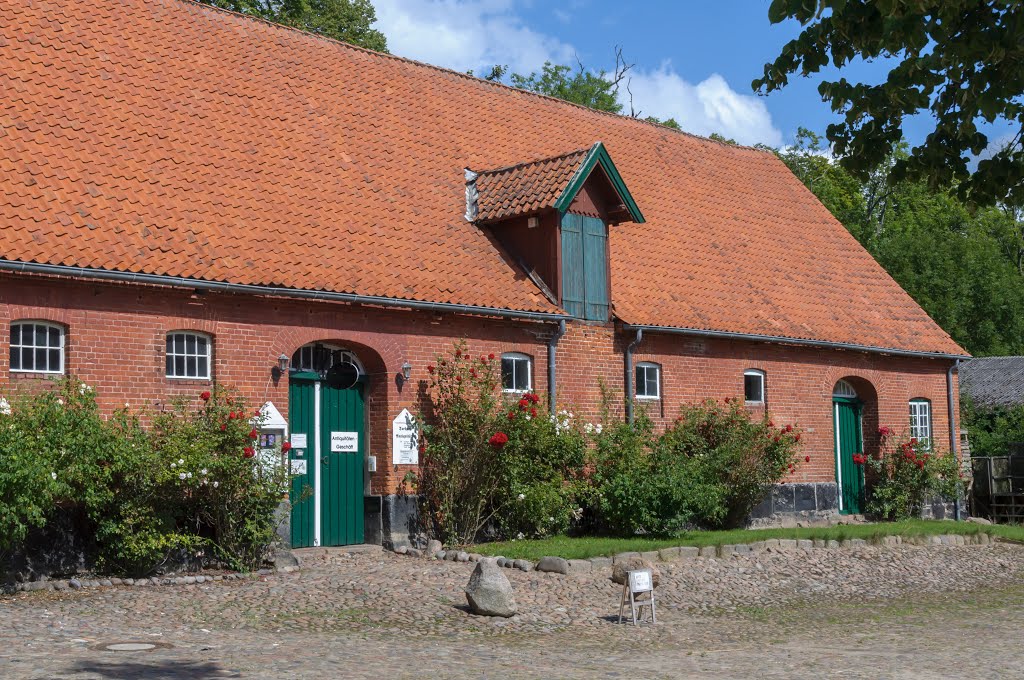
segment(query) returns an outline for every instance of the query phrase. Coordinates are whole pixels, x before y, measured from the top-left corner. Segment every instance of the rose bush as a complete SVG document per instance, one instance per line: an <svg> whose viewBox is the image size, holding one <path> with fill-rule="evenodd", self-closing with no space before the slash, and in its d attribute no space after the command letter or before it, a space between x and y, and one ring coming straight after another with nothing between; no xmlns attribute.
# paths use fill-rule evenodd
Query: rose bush
<svg viewBox="0 0 1024 680"><path fill-rule="evenodd" d="M870 515L887 520L897 520L919 517L926 502L931 498L955 499L962 491L962 481L955 457L931 450L926 443L913 438L897 437L889 427L881 427L879 431L881 445L877 454L855 456L854 463L865 467L866 496L866 510Z"/></svg>
<svg viewBox="0 0 1024 680"><path fill-rule="evenodd" d="M274 533L274 516L288 479L283 466L263 466L246 453L255 446L253 424L258 428L261 417L247 415L243 401L221 389L176 401L169 410L149 415L120 409L106 419L101 415L92 389L74 378L65 378L49 389L14 400L0 416L0 547L16 548L31 527L43 526L57 511L72 516L95 546L97 568L115 573L147 574L168 562L212 558L236 569L253 569L261 564Z"/></svg>
<svg viewBox="0 0 1024 680"><path fill-rule="evenodd" d="M536 393L507 396L501 392L500 363L491 352L476 357L467 353L465 343L460 341L449 355L437 357L436 363L428 366L429 381L424 412L419 416L421 468L415 483L422 505L421 517L428 532L449 544L469 544L486 531L492 539L542 535L564 531L580 507L585 447L584 436L574 428L564 428L549 416Z"/></svg>

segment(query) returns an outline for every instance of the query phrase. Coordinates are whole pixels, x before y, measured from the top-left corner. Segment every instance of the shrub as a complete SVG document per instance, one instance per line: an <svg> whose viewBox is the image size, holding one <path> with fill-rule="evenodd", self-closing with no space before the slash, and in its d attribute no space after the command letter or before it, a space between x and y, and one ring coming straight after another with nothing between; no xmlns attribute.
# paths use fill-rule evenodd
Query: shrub
<svg viewBox="0 0 1024 680"><path fill-rule="evenodd" d="M634 428L621 424L607 429L597 440L595 450L595 482L598 488L598 510L608 530L621 534L669 534L691 526L710 528L727 528L741 525L752 509L785 474L794 470L794 456L801 434L790 425L778 430L768 418L754 422L740 401L727 400L725 405L710 400L697 405L685 406L676 421L659 436L654 436L649 420L642 415Z"/></svg>
<svg viewBox="0 0 1024 680"><path fill-rule="evenodd" d="M975 457L988 456L1004 456L1010 453L1011 444L1024 442L1024 405L1008 406L990 406L976 404L964 396L961 407L964 428L970 433L971 455Z"/></svg>
<svg viewBox="0 0 1024 680"><path fill-rule="evenodd" d="M107 571L135 574L149 573L171 559L179 560L211 548L215 557L237 569L257 568L273 536L275 511L288 480L283 466L262 468L245 452L253 450L253 420L241 400L221 391L177 401L172 410L154 415L152 429L144 429L138 416L123 408L105 420L100 414L92 389L72 377L57 382L52 389L19 399L0 420L5 436L0 439L0 540L15 548L31 526L41 526L58 511L80 518L96 545L98 567Z"/></svg>
<svg viewBox="0 0 1024 680"><path fill-rule="evenodd" d="M417 486L423 507L421 516L428 532L449 544L471 544L485 528L497 538L544 535L566 530L573 518L579 516L580 498L586 486L583 476L586 442L567 411L554 418L548 417L538 395L530 393L507 398L500 391L500 363L493 353L475 357L466 352L465 342L459 342L448 356L438 356L436 364L427 368L431 376L425 412L421 416L421 468Z"/></svg>
<svg viewBox="0 0 1024 680"><path fill-rule="evenodd" d="M858 454L853 462L865 466L866 496L866 511L873 516L888 520L901 520L919 516L926 501L931 497L956 498L960 494L962 485L957 462L954 457L929 450L924 443L912 438L899 438L892 436L890 428L884 427L878 429L882 441L879 451L873 455Z"/></svg>

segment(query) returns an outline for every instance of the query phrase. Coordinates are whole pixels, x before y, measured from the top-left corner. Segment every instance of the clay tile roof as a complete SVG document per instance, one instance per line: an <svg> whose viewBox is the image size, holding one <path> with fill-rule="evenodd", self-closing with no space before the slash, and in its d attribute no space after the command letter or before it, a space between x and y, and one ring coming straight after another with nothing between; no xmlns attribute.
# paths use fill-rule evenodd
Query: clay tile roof
<svg viewBox="0 0 1024 680"><path fill-rule="evenodd" d="M980 404L996 406L1012 406L1024 404L1024 356L1009 356L971 359L959 366L959 379L961 392Z"/></svg>
<svg viewBox="0 0 1024 680"><path fill-rule="evenodd" d="M647 222L619 224L610 235L611 292L615 316L626 323L734 332L927 352L963 353L773 154L700 138L626 117L616 116L181 0L56 0L45 3L6 3L0 41L0 259L530 311L559 312L484 229L465 220L465 168L500 168L539 158L556 158L601 139Z"/></svg>
<svg viewBox="0 0 1024 680"><path fill-rule="evenodd" d="M482 221L500 220L515 215L528 214L551 208L562 194L586 157L589 149L585 148L562 155L498 169L480 172L476 182L479 198L477 220Z"/></svg>

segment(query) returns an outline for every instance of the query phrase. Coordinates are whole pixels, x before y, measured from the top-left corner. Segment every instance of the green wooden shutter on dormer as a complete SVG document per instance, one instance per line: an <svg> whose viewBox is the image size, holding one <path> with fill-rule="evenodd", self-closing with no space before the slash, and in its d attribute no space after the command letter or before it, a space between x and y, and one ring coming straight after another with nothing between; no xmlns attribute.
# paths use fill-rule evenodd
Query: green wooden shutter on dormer
<svg viewBox="0 0 1024 680"><path fill-rule="evenodd" d="M608 319L609 305L607 265L607 231L602 219L567 213L562 217L562 305L569 314L583 319L604 321Z"/></svg>

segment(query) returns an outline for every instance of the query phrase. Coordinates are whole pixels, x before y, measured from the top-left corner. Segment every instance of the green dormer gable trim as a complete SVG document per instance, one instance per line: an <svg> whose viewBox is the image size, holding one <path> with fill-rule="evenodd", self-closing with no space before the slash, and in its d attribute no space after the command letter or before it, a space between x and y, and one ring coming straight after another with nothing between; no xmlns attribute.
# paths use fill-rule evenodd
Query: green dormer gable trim
<svg viewBox="0 0 1024 680"><path fill-rule="evenodd" d="M633 222L644 223L644 218L612 160L603 143L599 141L592 146L587 155L565 189L556 201L554 206L561 214L565 214L595 167L600 166L626 209L629 213Z"/></svg>

